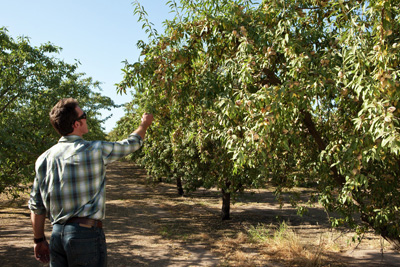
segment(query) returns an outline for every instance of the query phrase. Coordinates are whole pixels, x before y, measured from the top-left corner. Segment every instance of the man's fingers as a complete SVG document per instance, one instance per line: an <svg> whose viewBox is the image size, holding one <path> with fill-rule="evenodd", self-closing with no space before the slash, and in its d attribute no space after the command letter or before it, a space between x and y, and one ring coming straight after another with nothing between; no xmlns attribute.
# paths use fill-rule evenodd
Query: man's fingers
<svg viewBox="0 0 400 267"><path fill-rule="evenodd" d="M143 121L141 122L145 122L151 124L151 123L153 119L153 115L150 113L144 113L141 120Z"/></svg>
<svg viewBox="0 0 400 267"><path fill-rule="evenodd" d="M37 260L43 263L48 263L49 261L49 255L37 255L36 258Z"/></svg>

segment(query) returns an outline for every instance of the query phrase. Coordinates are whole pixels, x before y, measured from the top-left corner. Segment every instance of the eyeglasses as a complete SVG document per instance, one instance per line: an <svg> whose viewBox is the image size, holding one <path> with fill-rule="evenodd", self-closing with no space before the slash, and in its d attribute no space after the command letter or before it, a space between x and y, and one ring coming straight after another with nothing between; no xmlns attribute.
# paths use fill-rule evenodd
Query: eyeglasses
<svg viewBox="0 0 400 267"><path fill-rule="evenodd" d="M84 111L83 114L74 121L78 121L83 119L86 119L87 117L87 115Z"/></svg>

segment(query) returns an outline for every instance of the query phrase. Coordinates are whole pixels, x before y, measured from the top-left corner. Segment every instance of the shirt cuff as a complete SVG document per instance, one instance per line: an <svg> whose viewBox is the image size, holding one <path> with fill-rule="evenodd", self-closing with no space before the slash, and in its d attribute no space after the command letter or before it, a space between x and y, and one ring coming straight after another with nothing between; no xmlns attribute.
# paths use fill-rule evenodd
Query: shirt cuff
<svg viewBox="0 0 400 267"><path fill-rule="evenodd" d="M128 140L130 137L134 137L133 136L138 138L139 140L140 145L142 145L143 141L142 137L139 135L135 133L133 133L129 135Z"/></svg>
<svg viewBox="0 0 400 267"><path fill-rule="evenodd" d="M38 209L34 210L31 210L31 212L37 215L42 215L46 213L46 210Z"/></svg>

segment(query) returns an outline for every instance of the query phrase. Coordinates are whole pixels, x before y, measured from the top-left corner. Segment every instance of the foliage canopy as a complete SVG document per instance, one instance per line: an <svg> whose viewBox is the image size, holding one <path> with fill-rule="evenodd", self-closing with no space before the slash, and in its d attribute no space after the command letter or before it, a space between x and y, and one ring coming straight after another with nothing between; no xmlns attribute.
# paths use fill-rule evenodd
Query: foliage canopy
<svg viewBox="0 0 400 267"><path fill-rule="evenodd" d="M49 119L49 113L51 109L61 98L72 97L78 100L81 106L88 114L88 122L90 133L86 136L88 139L105 138L101 124L105 120L97 119L101 109L109 109L116 106L110 98L103 96L94 90L99 89L99 82L94 82L92 78L84 77L84 73L77 73L78 64L67 64L51 55L59 52L60 48L48 43L35 48L31 46L28 38L20 37L15 40L10 36L5 28L0 28L0 138L1 142L0 149L0 193L5 192L18 196L28 182L32 181L34 177L34 163L38 156L58 141L59 137L51 125Z"/></svg>
<svg viewBox="0 0 400 267"><path fill-rule="evenodd" d="M154 177L182 178L187 190L194 190L200 186L221 188L224 197L244 189L271 183L278 186L278 191L296 186L313 185L317 191L312 200L317 198L329 212L337 212L341 217L332 219L332 225L348 224L361 233L370 227L399 246L400 234L400 215L399 170L400 134L399 128L400 98L400 4L398 0L377 0L373 1L351 0L270 0L257 4L250 1L201 1L181 0L179 5L174 1L167 2L176 13L174 20L165 22L165 32L159 35L149 29L149 41L137 43L142 52L141 61L125 66L125 77L118 90L125 93L128 88L134 88L134 99L131 107L138 107L139 111L152 111L155 115L159 124L149 134L143 161ZM144 18L141 5L137 2L135 12L140 14L145 27L152 28ZM304 207L305 203L293 202Z"/></svg>

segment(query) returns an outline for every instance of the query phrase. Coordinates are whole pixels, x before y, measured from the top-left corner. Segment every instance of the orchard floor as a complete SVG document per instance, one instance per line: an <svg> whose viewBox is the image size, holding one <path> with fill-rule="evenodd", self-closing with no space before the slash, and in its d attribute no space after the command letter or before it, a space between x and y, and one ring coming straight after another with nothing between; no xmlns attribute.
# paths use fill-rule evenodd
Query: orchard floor
<svg viewBox="0 0 400 267"><path fill-rule="evenodd" d="M163 183L152 184L147 181L145 170L138 168L133 163L117 162L110 165L107 170L107 213L104 225L108 247L108 266L183 266L396 266L400 266L400 254L390 249L390 245L373 234L367 234L361 243L348 243L350 234L347 230L339 231L329 229L326 216L322 209L312 208L307 216L298 217L295 210L287 203L281 209L272 192L267 190L256 190L255 194L247 193L240 197L235 204L231 206L231 220L221 221L219 217L221 204L219 192L200 190L185 197L179 197L174 185ZM0 266L42 266L33 258L32 234L26 194L23 198L11 202L3 195L0 199ZM268 244L253 244L243 235L251 226L264 225L275 225L282 221L286 221L290 227L300 236L302 241L311 246L329 242L337 248L336 252L322 250L318 252L325 261L317 261L313 259L293 260L293 257L286 257L270 248ZM46 235L50 238L51 226L48 222L46 226Z"/></svg>

